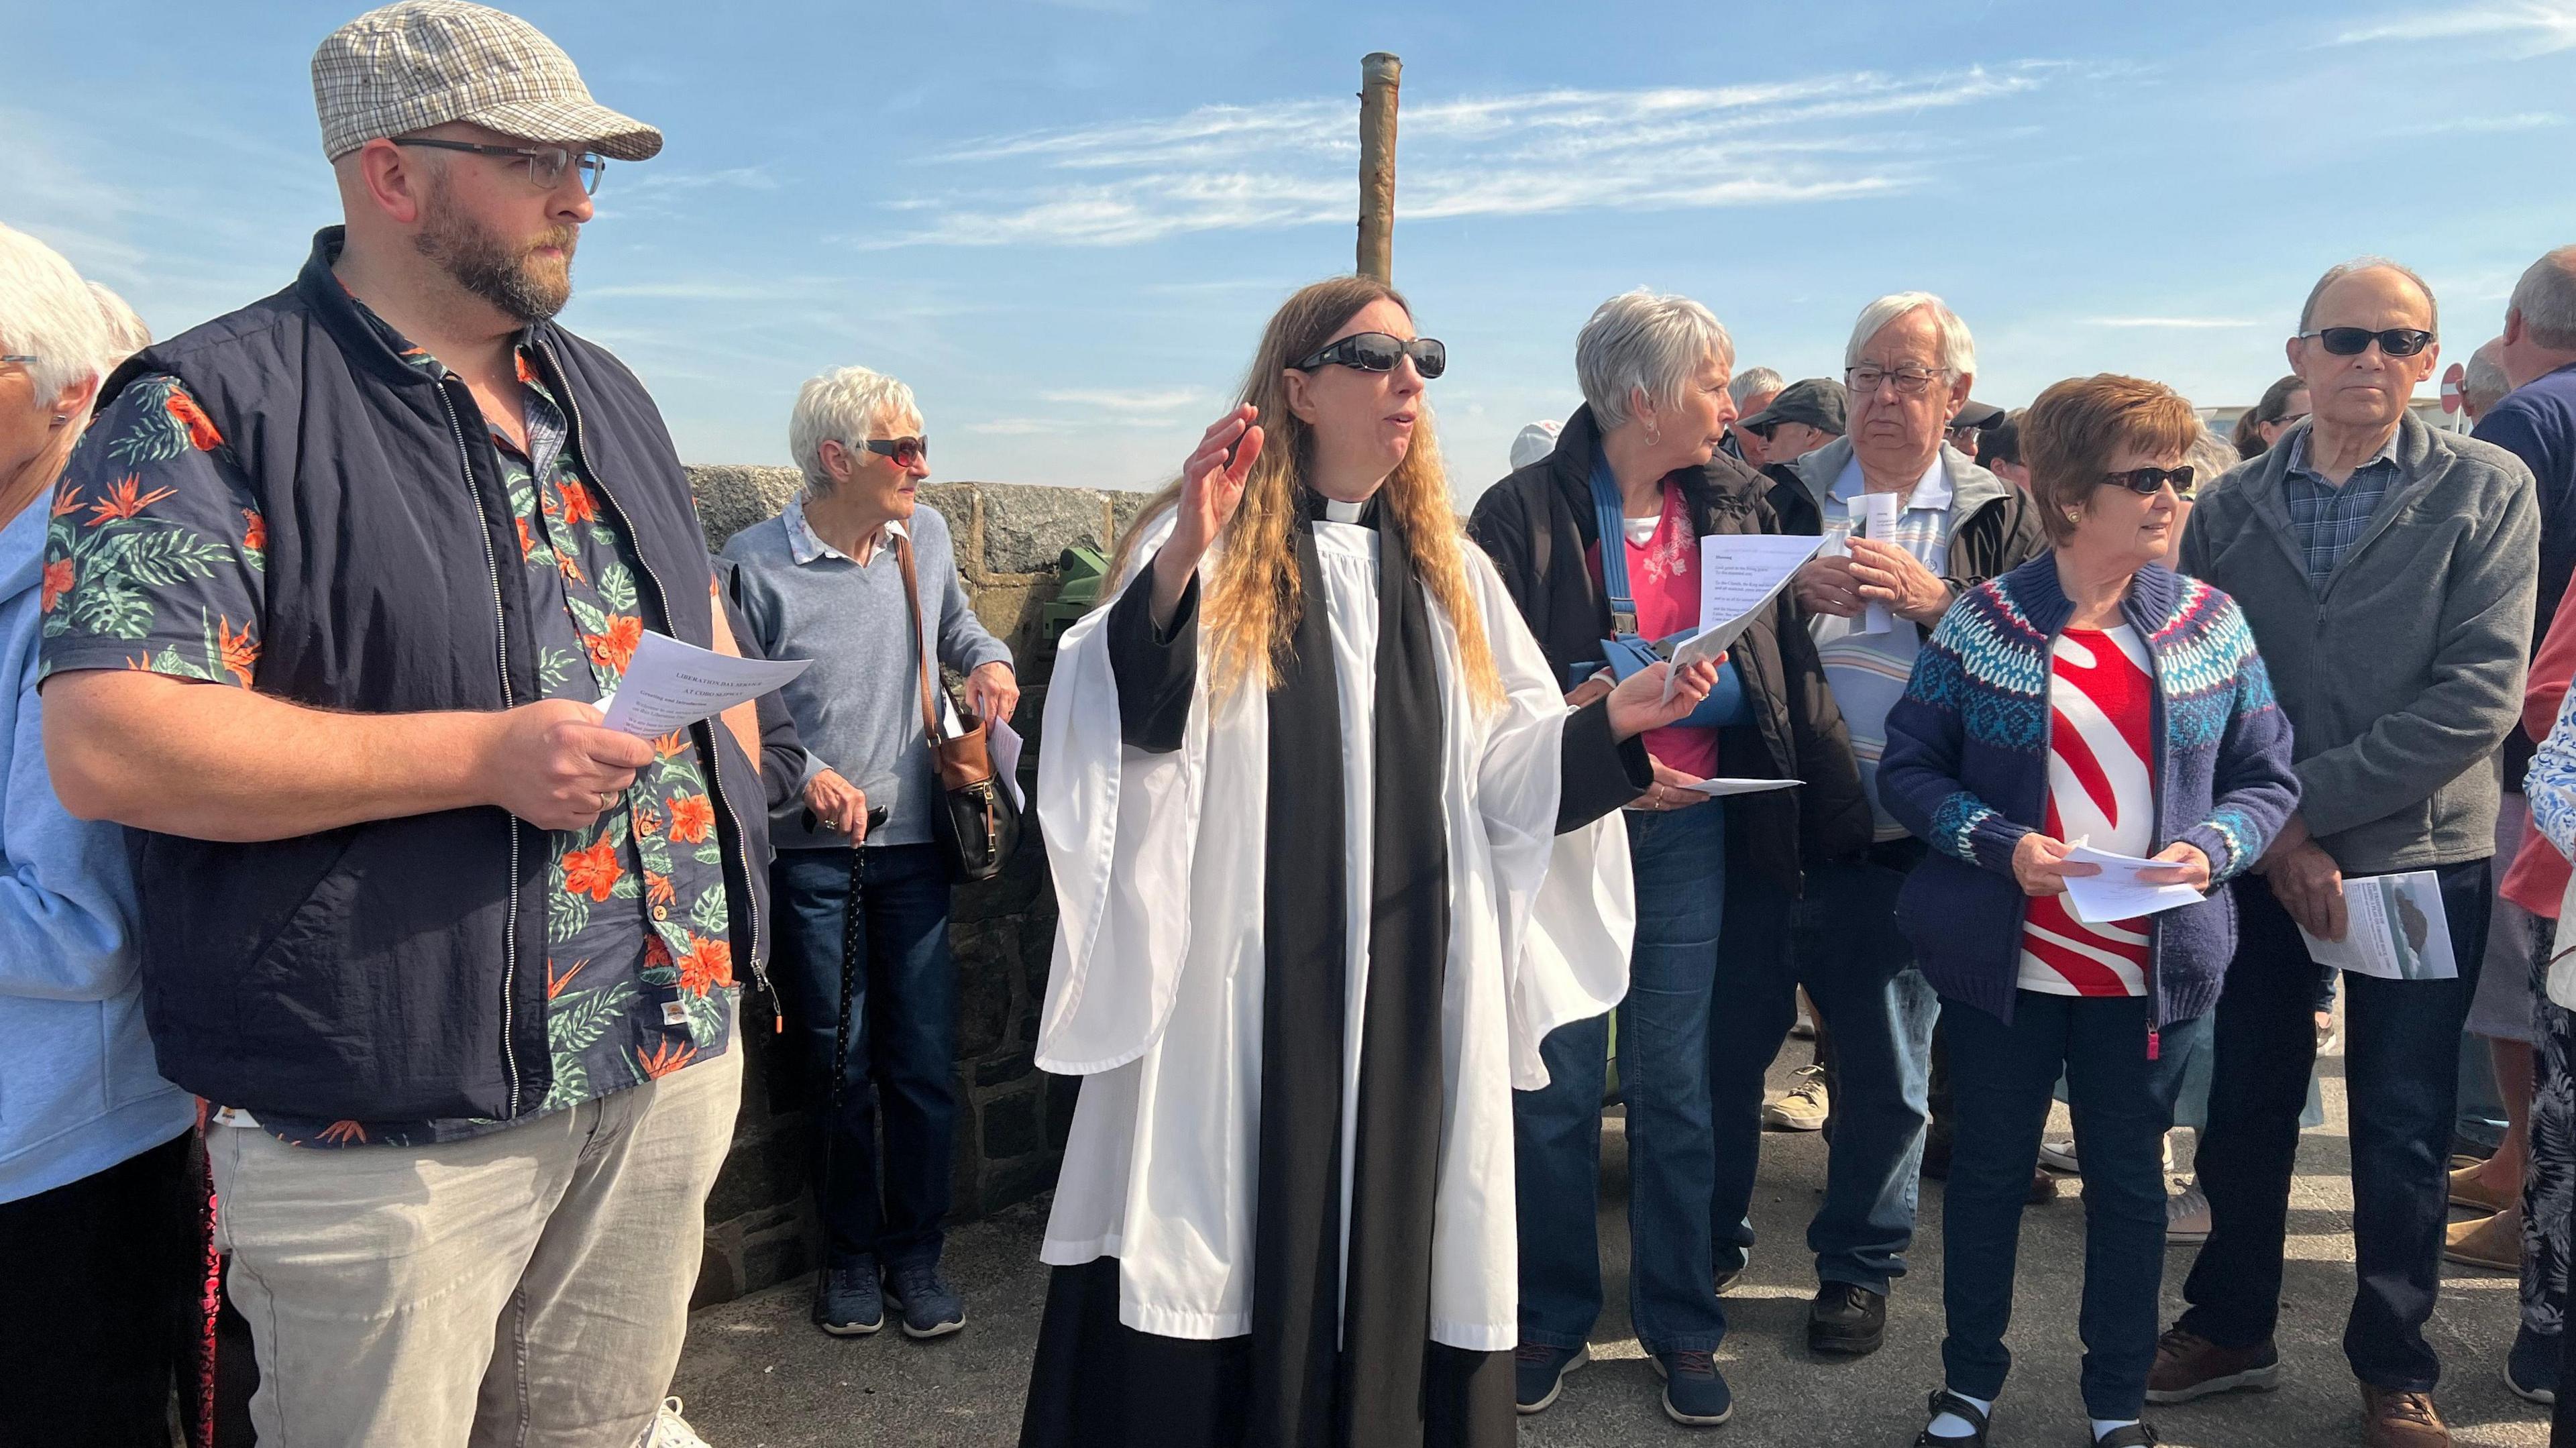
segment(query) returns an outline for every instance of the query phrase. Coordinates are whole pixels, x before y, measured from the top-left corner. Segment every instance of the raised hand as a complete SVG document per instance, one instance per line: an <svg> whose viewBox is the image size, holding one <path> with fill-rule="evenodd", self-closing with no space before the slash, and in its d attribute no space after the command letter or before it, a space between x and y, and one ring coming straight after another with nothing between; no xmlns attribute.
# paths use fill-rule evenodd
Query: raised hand
<svg viewBox="0 0 2576 1448"><path fill-rule="evenodd" d="M1154 559L1154 617L1158 626L1168 624L1201 559L1239 507L1248 476L1263 449L1265 434L1257 422L1257 409L1246 403L1209 427L1183 469L1182 493L1176 505L1176 527Z"/></svg>

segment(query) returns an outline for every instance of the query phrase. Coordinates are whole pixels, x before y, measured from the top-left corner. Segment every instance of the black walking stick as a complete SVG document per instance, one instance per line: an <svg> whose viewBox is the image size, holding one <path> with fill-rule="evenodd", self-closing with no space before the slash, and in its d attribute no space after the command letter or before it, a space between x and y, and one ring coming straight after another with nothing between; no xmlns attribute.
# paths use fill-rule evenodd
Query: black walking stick
<svg viewBox="0 0 2576 1448"><path fill-rule="evenodd" d="M818 1295L828 1287L831 1258L829 1211L835 1139L839 1131L846 1090L846 1070L854 1006L856 962L862 935L863 847L854 841L845 911L835 1036L826 1116L823 1123L821 1162L816 1188L817 1213L823 1217L825 1248L818 1272ZM870 806L865 817L865 829L871 833L882 826L888 814L883 806ZM810 810L804 814L808 830L814 829L815 818Z"/></svg>

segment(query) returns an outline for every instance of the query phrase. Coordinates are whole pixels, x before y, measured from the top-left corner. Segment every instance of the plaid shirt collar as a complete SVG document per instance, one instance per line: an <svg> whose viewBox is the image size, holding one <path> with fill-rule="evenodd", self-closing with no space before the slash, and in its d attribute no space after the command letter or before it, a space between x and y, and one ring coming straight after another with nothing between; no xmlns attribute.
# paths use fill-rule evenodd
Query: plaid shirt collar
<svg viewBox="0 0 2576 1448"><path fill-rule="evenodd" d="M2291 440L2286 476L2328 487L2321 474L2309 463L2309 445L2313 424L2296 430ZM2397 466L2396 451L2403 430L2402 426L2394 430L2374 455L2355 468L2352 480L2358 480L2361 474L2385 466L2392 470Z"/></svg>

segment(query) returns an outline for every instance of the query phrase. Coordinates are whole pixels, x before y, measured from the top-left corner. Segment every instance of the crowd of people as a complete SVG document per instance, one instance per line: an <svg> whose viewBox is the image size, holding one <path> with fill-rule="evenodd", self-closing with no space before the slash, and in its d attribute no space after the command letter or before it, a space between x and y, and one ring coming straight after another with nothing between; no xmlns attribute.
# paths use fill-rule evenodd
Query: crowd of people
<svg viewBox="0 0 2576 1448"><path fill-rule="evenodd" d="M2298 307L2285 375L2223 430L2166 384L2112 373L2065 379L2013 412L1978 402L1971 329L1935 294L1901 291L1859 309L1836 378L1746 366L1706 305L1642 288L1605 300L1572 341L1581 408L1525 431L1490 487L1442 458L1428 401L1448 354L1386 283L1341 276L1300 289L1269 319L1238 399L1120 540L1112 578L1053 659L1032 804L1061 916L1035 1048L1042 1068L1082 1079L1041 1254L1050 1271L1021 1443L1492 1447L1556 1402L1604 1307L1598 1224L1603 1104L1614 1062L1629 1159L1629 1315L1676 1424L1726 1423L1727 1293L1756 1246L1749 1213L1765 1126L1829 1130L1804 1346L1844 1359L1880 1349L1927 1177L1945 1180L1942 1368L1912 1442L1983 1445L2005 1398L2021 1216L2081 1174L2084 1432L2097 1448L2154 1444L2148 1406L2274 1385L2292 1169L2318 1054L2340 1039L2351 1128L2354 1422L2317 1431L2383 1448L2446 1444L2429 1322L2446 1258L2521 1273L2512 1391L2557 1405L2576 1192L2576 978L2555 947L2576 847L2576 628L2558 608L2576 562L2576 245L2533 261L2465 375L2466 433L2410 409L2443 351L2432 288L2385 257L2331 267ZM0 1272L47 1310L1 1317L0 1440L82 1446L249 1441L272 1445L703 1444L667 1393L740 1091L744 1021L784 1031L811 1086L821 1332L944 1338L968 1323L941 1259L957 1115L950 888L979 867L955 824L959 754L1016 713L1015 659L968 606L912 391L859 366L813 377L788 418L798 494L711 556L652 395L612 354L555 323L607 164L650 160L661 133L594 101L565 53L521 19L459 0L402 0L333 31L312 60L321 131L344 207L285 290L164 341L43 243L0 225L0 853ZM647 739L602 712L652 635L723 654L811 662L779 691ZM1724 540L1807 538L1812 552L1720 651L1689 649ZM2357 928L2353 883L2423 873L2433 897L2393 978L2317 963ZM2493 1078L2504 1131L2491 1156L2454 1162L2463 1075ZM2071 895L2107 857L2163 908L2102 920ZM1793 1090L1765 1101L1766 1071L1794 1030L1815 1038ZM2169 1242L2199 1245L2171 1324L2161 1295ZM2197 1128L2189 1184L2173 1178L2175 1126Z"/></svg>

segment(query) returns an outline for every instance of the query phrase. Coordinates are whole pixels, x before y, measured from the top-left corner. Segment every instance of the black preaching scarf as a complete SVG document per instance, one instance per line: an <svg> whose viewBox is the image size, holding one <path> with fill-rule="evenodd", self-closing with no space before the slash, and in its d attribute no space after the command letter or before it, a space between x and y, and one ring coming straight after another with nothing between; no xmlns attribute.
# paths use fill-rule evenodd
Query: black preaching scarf
<svg viewBox="0 0 2576 1448"><path fill-rule="evenodd" d="M1246 1442L1261 1448L1422 1448L1426 1418L1445 1420L1435 1438L1457 1438L1457 1389L1463 1381L1455 1359L1429 1343L1432 1236L1444 1090L1441 1016L1450 912L1443 798L1444 711L1431 618L1400 530L1378 526L1383 509L1372 500L1360 520L1380 541L1369 964L1362 1018L1347 1293L1343 1290L1341 1190L1348 879L1340 698L1323 581L1311 528L1323 501L1310 494L1294 532L1303 606L1270 698L1264 912L1265 986L1252 1315L1253 1391ZM1499 1377L1474 1374L1490 1390Z"/></svg>

